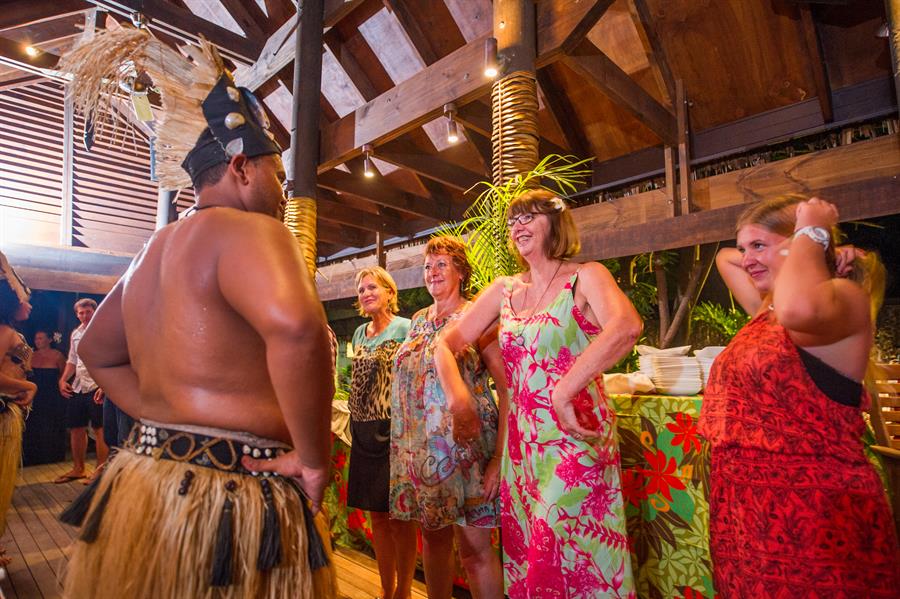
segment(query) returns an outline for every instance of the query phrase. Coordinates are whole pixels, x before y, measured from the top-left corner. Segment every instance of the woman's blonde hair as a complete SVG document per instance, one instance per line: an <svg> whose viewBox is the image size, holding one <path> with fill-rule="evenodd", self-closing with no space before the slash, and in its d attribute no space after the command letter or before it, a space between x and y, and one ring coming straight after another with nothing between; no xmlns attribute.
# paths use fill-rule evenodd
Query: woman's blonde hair
<svg viewBox="0 0 900 599"><path fill-rule="evenodd" d="M432 255L445 254L449 256L462 277L460 285L460 295L464 298L469 299L471 278L473 270L466 254L465 245L459 238L451 236L438 236L430 239L427 244L425 250L425 256Z"/></svg>
<svg viewBox="0 0 900 599"><path fill-rule="evenodd" d="M550 223L550 230L544 245L544 252L550 259L568 260L580 251L580 243L578 231L571 214L563 199L548 190L539 189L524 192L514 199L510 204L507 211L507 219L516 216L526 213L543 214L548 216ZM521 266L527 270L528 265L519 253L511 237L508 237L508 243L511 251Z"/></svg>
<svg viewBox="0 0 900 599"><path fill-rule="evenodd" d="M383 268L379 266L375 266L362 269L355 275L355 285L358 290L363 278L367 276L371 276L383 288L389 291L391 295L388 301L388 307L391 312L395 314L399 312L398 293L397 285L391 275ZM358 297L354 305L360 316L367 316L360 303Z"/></svg>

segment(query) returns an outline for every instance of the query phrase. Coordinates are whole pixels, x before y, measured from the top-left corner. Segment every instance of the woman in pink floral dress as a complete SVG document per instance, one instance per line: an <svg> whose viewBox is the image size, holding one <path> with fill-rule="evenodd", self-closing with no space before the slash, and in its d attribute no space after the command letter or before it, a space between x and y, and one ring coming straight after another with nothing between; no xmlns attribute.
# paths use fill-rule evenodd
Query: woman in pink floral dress
<svg viewBox="0 0 900 599"><path fill-rule="evenodd" d="M499 322L499 338L512 397L508 422L508 438L501 485L501 517L506 591L511 599L635 597L621 487L620 462L612 411L603 392L602 373L630 350L642 329L640 318L605 267L597 263L579 264L568 260L579 251L577 232L564 202L546 190L529 191L513 201L508 212L510 241L526 269L521 275L500 279L487 288L453 328L447 330L435 352L436 367L451 404L462 403L467 395L452 355Z"/></svg>

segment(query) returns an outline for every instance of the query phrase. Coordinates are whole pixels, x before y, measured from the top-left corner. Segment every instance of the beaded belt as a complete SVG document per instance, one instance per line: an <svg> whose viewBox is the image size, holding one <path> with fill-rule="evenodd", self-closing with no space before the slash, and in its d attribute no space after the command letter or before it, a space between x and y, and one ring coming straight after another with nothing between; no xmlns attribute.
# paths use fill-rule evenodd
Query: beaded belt
<svg viewBox="0 0 900 599"><path fill-rule="evenodd" d="M287 445L250 434L213 428L163 424L144 420L134 425L125 445L139 454L143 454L158 459L166 459L224 471L263 477L276 476L272 473L249 471L241 463L241 458L245 455L255 458L271 458L279 456L290 449Z"/></svg>

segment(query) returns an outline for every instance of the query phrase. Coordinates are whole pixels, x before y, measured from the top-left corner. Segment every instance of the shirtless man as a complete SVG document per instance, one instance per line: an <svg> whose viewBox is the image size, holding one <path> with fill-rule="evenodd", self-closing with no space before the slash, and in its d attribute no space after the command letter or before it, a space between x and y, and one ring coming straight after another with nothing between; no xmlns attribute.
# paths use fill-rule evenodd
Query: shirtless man
<svg viewBox="0 0 900 599"><path fill-rule="evenodd" d="M226 127L206 109L238 115L248 123L257 118L247 97L239 94L226 72L203 105L209 125L183 163L198 195L195 213L156 232L96 312L78 350L95 379L120 409L140 420L127 445L110 463L95 491L95 498L108 494L108 503L94 499L68 567L65 596L132 596L189 597L208 596L211 586L222 587L222 597L274 596L319 598L333 596L333 570L328 562L329 541L312 523L328 479L330 452L330 403L334 392L326 318L296 242L280 220L285 174L277 145L262 128ZM244 151L227 155L223 150L240 132ZM298 490L311 501L310 512Z"/></svg>

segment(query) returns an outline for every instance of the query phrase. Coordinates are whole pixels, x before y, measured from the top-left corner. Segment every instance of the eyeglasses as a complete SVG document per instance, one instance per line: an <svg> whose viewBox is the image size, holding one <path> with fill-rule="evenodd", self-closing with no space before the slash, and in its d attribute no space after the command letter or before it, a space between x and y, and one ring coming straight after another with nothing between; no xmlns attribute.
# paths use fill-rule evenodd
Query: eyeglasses
<svg viewBox="0 0 900 599"><path fill-rule="evenodd" d="M530 212L526 212L507 218L507 227L510 229L514 227L517 222L521 225L526 225L532 222L537 215L537 213Z"/></svg>

